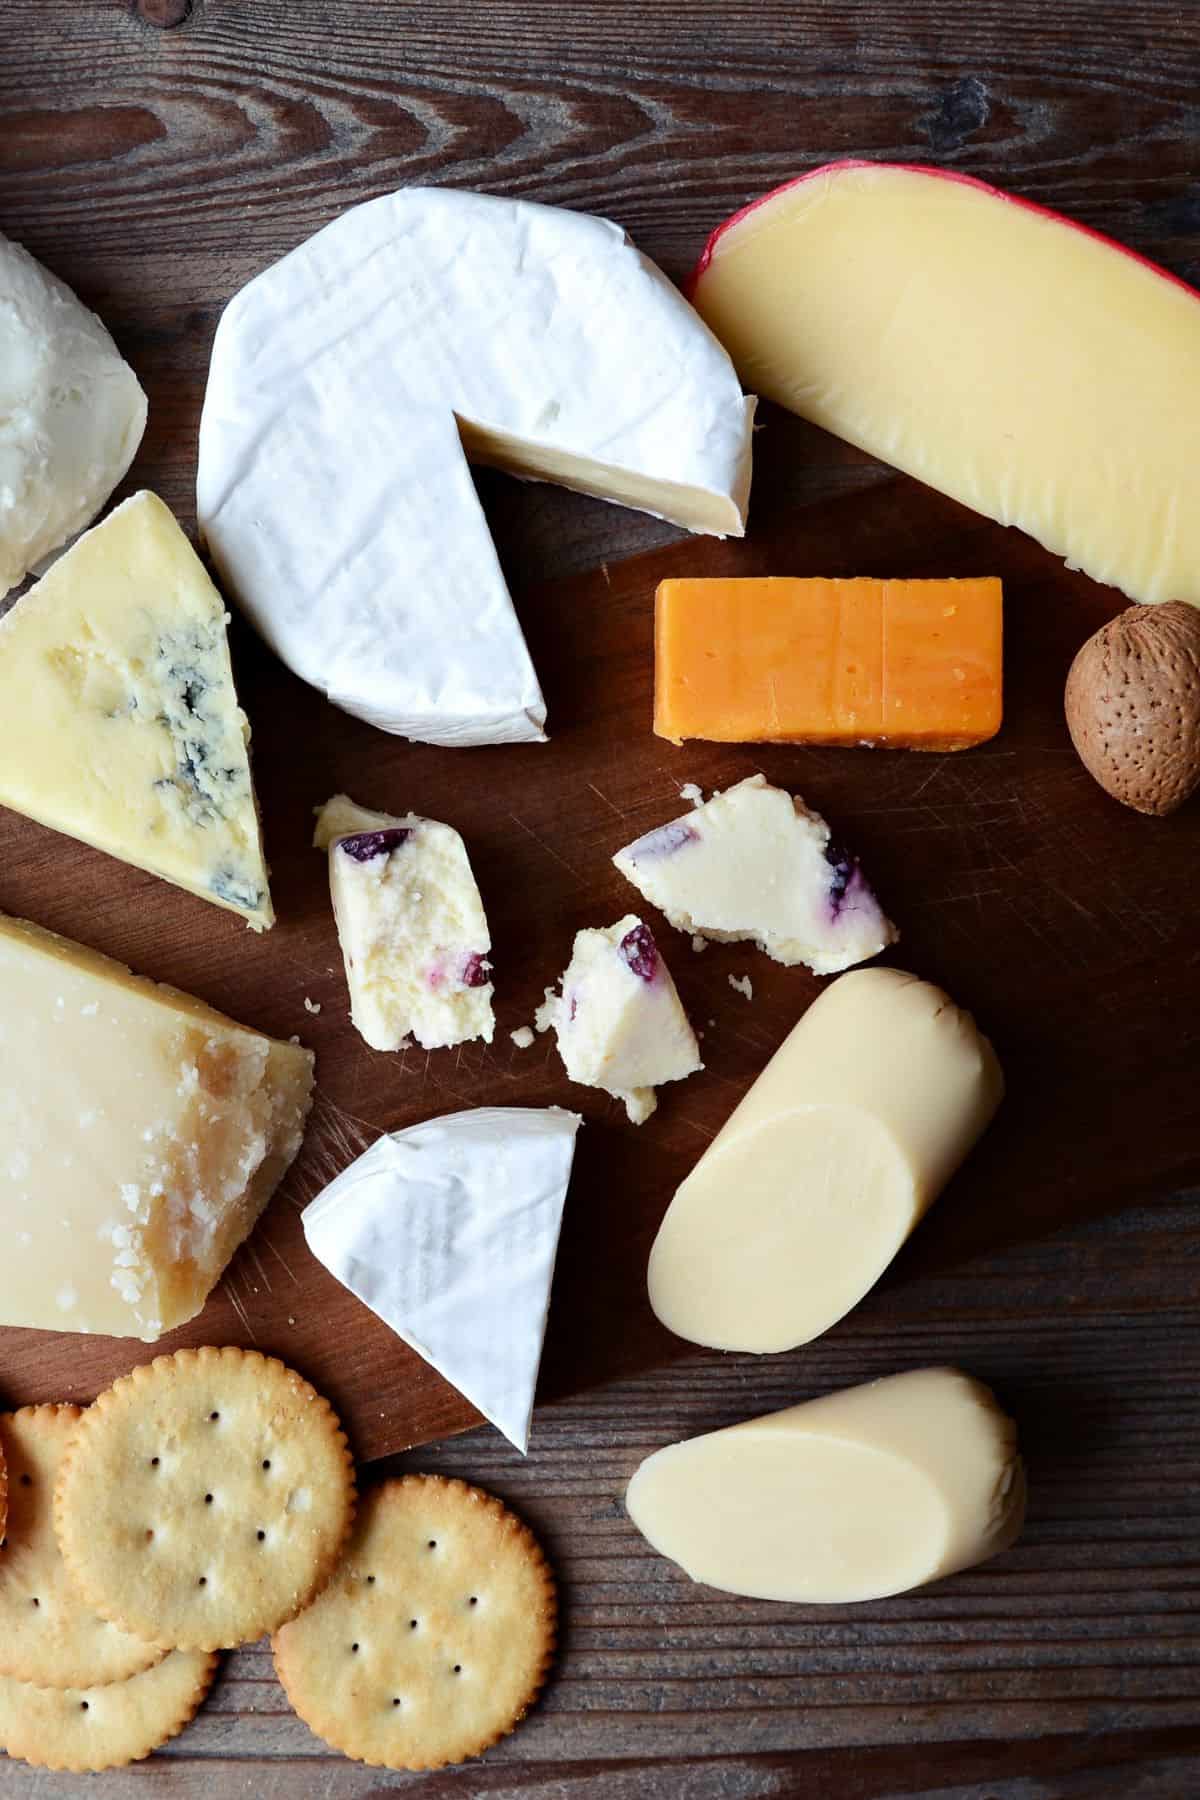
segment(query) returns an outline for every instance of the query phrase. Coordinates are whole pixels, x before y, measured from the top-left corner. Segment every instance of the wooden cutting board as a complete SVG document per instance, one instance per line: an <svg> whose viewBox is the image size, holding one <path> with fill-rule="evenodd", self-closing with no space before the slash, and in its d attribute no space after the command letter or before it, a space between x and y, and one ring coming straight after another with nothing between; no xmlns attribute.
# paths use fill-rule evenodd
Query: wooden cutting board
<svg viewBox="0 0 1200 1800"><path fill-rule="evenodd" d="M688 939L663 928L661 940L707 1060L704 1074L662 1092L656 1117L634 1129L616 1103L566 1081L550 1037L521 1052L509 1041L565 965L578 927L610 923L639 901L608 860L628 840L681 812L680 785L726 786L757 770L804 796L857 851L903 938L888 959L943 984L993 1035L1010 1081L1000 1119L886 1278L889 1282L1200 1180L1197 1032L1200 986L1194 885L1200 865L1200 803L1167 820L1142 819L1107 799L1070 750L1060 704L1065 671L1078 644L1122 603L1012 531L996 527L901 477L823 508L796 511L772 468L806 437L771 415L759 458L751 536L742 543L691 540L519 596L519 608L549 702L550 744L448 752L392 739L334 710L235 626L238 685L251 720L279 926L257 938L227 914L8 813L0 813L0 904L197 994L243 1021L316 1048L319 1097L302 1157L200 1318L159 1345L14 1330L0 1331L0 1393L7 1402L90 1397L117 1375L165 1348L208 1341L257 1345L294 1363L333 1398L365 1459L475 1424L474 1410L310 1258L298 1218L303 1203L380 1132L466 1106L568 1104L585 1114L564 1225L540 1398L688 1353L653 1320L643 1287L647 1250L674 1188L818 990L818 980L735 944L693 953ZM992 744L961 755L706 746L677 749L651 736L653 588L666 574L1001 575L1006 585L1006 727ZM421 811L456 824L468 845L493 931L498 1026L494 1045L389 1056L368 1051L350 1025L323 858L309 848L312 808L340 789L372 808ZM515 486L494 484L500 503L524 503ZM753 1000L732 989L730 975L751 977Z"/></svg>

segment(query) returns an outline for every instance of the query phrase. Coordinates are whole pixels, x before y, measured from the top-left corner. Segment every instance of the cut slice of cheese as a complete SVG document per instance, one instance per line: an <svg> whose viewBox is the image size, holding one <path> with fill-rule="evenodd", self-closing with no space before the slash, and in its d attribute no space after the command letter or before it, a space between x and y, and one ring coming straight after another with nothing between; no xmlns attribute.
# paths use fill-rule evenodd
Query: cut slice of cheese
<svg viewBox="0 0 1200 1800"><path fill-rule="evenodd" d="M682 1337L715 1348L762 1352L786 1350L814 1339L843 1317L873 1286L993 1117L1004 1089L995 1051L970 1018L939 989L899 970L858 970L831 984L804 1014L674 1196L652 1247L648 1270L649 1301L661 1322Z"/></svg>
<svg viewBox="0 0 1200 1800"><path fill-rule="evenodd" d="M775 741L956 751L987 740L1000 729L1002 681L1002 587L997 579L917 580L744 578L666 580L658 586L656 601L655 732L676 743L692 738L736 742Z"/></svg>
<svg viewBox="0 0 1200 1800"><path fill-rule="evenodd" d="M749 492L753 401L744 398L726 354L674 287L610 222L550 207L461 192L409 188L352 209L246 287L228 307L217 333L201 425L198 483L199 524L219 569L279 656L338 705L390 732L448 746L541 738L545 708L467 466L467 457L659 514L698 532L741 534Z"/></svg>
<svg viewBox="0 0 1200 1800"><path fill-rule="evenodd" d="M234 690L223 602L170 511L153 494L137 493L78 541L0 621L0 803L227 908L262 930L274 921L248 756L249 727Z"/></svg>
<svg viewBox="0 0 1200 1800"><path fill-rule="evenodd" d="M608 928L587 928L576 933L570 962L561 979L561 995L549 992L535 1019L539 1030L554 1028L562 1061L571 1080L606 1091L623 1102L631 1123L642 1124L657 1109L656 1085L683 1079L703 1068L696 1039L669 970L648 927L632 913Z"/></svg>
<svg viewBox="0 0 1200 1800"><path fill-rule="evenodd" d="M580 1117L560 1109L484 1108L427 1121L379 1139L306 1208L301 1218L309 1248L330 1272L458 1390L524 1454L527 1444L560 1229Z"/></svg>
<svg viewBox="0 0 1200 1800"><path fill-rule="evenodd" d="M372 1048L392 1052L410 1043L410 1033L424 1049L445 1047L481 1038L490 1044L494 1031L489 954L492 940L463 839L452 826L411 814L399 817L362 808L344 795L337 795L319 810L313 844L329 854L330 888L356 1027Z"/></svg>
<svg viewBox="0 0 1200 1800"><path fill-rule="evenodd" d="M98 317L23 248L0 235L0 597L68 539L88 525L127 470L142 438L147 416L147 398Z"/></svg>
<svg viewBox="0 0 1200 1800"><path fill-rule="evenodd" d="M1024 1521L1026 1485L1014 1427L984 1385L951 1368L928 1368L892 1376L666 1447L644 1460L629 1485L625 1501L633 1522L656 1550L680 1565L693 1579L728 1592L782 1602L833 1604L867 1601L906 1591L982 1562L1012 1545Z"/></svg>
<svg viewBox="0 0 1200 1800"><path fill-rule="evenodd" d="M124 966L26 922L0 916L0 1219L5 1254L0 1261L0 1324L154 1339L197 1314L235 1249L247 1236L299 1148L312 1095L312 1053L238 1025L197 1000L133 975Z"/></svg>
<svg viewBox="0 0 1200 1800"><path fill-rule="evenodd" d="M1200 599L1200 409L1183 398L1200 390L1200 294L1121 247L1054 214L957 174L925 168L849 162L821 167L736 214L713 234L691 282L693 302L730 351L743 379L760 392L1001 523L1019 526L1074 566L1144 602Z"/></svg>
<svg viewBox="0 0 1200 1800"><path fill-rule="evenodd" d="M682 932L720 941L752 940L774 959L790 967L803 962L817 974L833 974L877 954L899 936L882 910L855 857L835 841L825 820L787 792L770 786L760 773L718 793L687 814L649 832L613 856L616 868Z"/></svg>

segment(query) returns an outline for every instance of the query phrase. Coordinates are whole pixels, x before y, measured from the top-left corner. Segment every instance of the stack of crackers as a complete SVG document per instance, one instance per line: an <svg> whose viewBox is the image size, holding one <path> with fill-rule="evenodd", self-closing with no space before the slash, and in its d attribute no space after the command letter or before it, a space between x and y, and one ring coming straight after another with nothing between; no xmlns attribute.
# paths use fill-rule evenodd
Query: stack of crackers
<svg viewBox="0 0 1200 1800"><path fill-rule="evenodd" d="M273 1358L238 1349L206 1348L163 1356L123 1377L89 1408L43 1404L0 1416L0 1518L0 1748L39 1767L97 1771L140 1759L181 1731L200 1707L217 1671L216 1652L272 1633L276 1668L296 1712L331 1745L360 1760L396 1769L433 1768L477 1754L513 1728L541 1689L552 1659L557 1619L554 1580L533 1535L499 1501L459 1481L413 1474L374 1487L357 1507L353 1459L333 1409L305 1380Z"/></svg>

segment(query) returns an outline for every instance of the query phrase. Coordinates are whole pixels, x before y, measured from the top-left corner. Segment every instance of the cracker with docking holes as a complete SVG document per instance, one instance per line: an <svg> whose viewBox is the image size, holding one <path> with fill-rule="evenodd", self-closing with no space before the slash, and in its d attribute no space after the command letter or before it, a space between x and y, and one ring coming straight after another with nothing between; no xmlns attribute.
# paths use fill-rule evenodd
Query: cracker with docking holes
<svg viewBox="0 0 1200 1800"><path fill-rule="evenodd" d="M354 1471L345 1436L328 1402L283 1363L254 1351L212 1347L161 1356L117 1381L83 1416L62 1467L55 1502L55 1525L62 1554L82 1595L102 1616L155 1642L178 1648L212 1650L255 1640L309 1606L333 1572L354 1517Z"/></svg>
<svg viewBox="0 0 1200 1800"><path fill-rule="evenodd" d="M416 1474L385 1482L364 1496L356 1526L337 1575L311 1609L278 1631L273 1641L276 1670L293 1707L317 1735L352 1758L392 1769L432 1769L478 1755L513 1729L539 1694L553 1659L557 1619L556 1582L531 1531L495 1498L456 1479Z"/></svg>
<svg viewBox="0 0 1200 1800"><path fill-rule="evenodd" d="M104 1620L83 1601L71 1579L59 1549L53 1522L54 1494L61 1463L83 1413L76 1405L39 1405L0 1416L0 1442L11 1477L11 1500L0 1555L0 1676L51 1688L88 1687L123 1681L162 1660L165 1650Z"/></svg>
<svg viewBox="0 0 1200 1800"><path fill-rule="evenodd" d="M175 1650L152 1667L122 1681L80 1688L43 1688L0 1676L0 1749L36 1767L74 1772L92 1772L122 1766L141 1759L177 1734L191 1721L211 1685L219 1659L214 1654Z"/></svg>

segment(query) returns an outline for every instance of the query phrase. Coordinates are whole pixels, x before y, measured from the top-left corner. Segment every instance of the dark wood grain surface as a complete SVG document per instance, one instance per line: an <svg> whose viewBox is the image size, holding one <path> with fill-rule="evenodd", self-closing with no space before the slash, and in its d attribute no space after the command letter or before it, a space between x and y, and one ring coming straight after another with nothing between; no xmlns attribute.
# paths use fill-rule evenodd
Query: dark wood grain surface
<svg viewBox="0 0 1200 1800"><path fill-rule="evenodd" d="M419 1793L715 1796L1184 1796L1200 1790L1200 1588L1195 1306L1200 1220L1194 1201L1163 1189L1194 1178L1195 900L1154 825L1112 811L1100 829L1113 854L1070 884L1090 919L1038 908L1033 894L1019 927L1056 965L1057 988L1087 988L1087 962L1105 947L1092 1033L1060 1033L1037 979L968 998L1028 1064L1026 1125L1055 1168L1041 1186L978 1176L986 1204L940 1209L886 1285L829 1337L792 1357L683 1360L542 1408L527 1463L485 1431L407 1459L492 1484L543 1530L566 1582L567 1636L560 1674L534 1718L481 1767L406 1781L334 1758L288 1714L259 1649L231 1657L218 1692L188 1735L146 1768L103 1778L100 1792L369 1795L393 1784ZM945 161L1062 208L1200 280L1200 20L1184 5L780 3L404 4L384 0L0 1L0 228L21 239L102 310L151 393L151 427L136 471L191 521L195 431L208 348L220 305L251 273L348 204L407 181L447 181L607 212L678 277L722 213L810 163L849 152ZM623 1518L619 1495L639 1457L661 1442L881 1372L946 1357L995 1382L1021 1421L1032 1469L1031 1524L1009 1557L921 1595L832 1613L737 1602L695 1587L649 1552ZM843 551L840 568L880 537L913 570L940 545L966 554L975 524L820 433L774 419L759 452L766 520ZM1024 805L1026 845L1054 823L1032 806L1099 807L1057 742L1032 789L983 784L974 794L927 792L910 853L840 758L828 762L828 796L907 903L935 895L939 830L957 874L983 874L1005 855L1007 809ZM673 534L638 516L486 476L481 483L510 577L523 592L654 547ZM949 979L987 923L988 894L959 887L943 924L902 916L923 971ZM1060 674L1082 595L1016 539L994 550L1046 604L1044 684ZM777 1024L782 971L749 1008L726 988L719 1053L744 1085ZM132 926L115 896L79 920L61 883L39 881L37 915L115 950ZM0 1793L73 1794L85 1784L0 1765ZM1079 1064L1063 1115L1037 1077L1046 1046ZM1156 1030L1115 1083L1129 998ZM550 1373L563 1391L590 1377L555 1322ZM586 1195L591 1229L629 1232L619 1193ZM679 970L697 990L748 959L721 949ZM813 786L802 751L748 759ZM689 759L678 779L728 777L726 753ZM279 680L247 639L238 642L248 684ZM32 892L24 862L0 875L0 905ZM265 992L253 1002L256 1022L303 1032ZM620 1295L600 1293L593 1302L620 1347ZM664 1156L681 1156L682 1115L662 1119ZM1149 1197L1159 1203L1088 1223L1102 1208ZM659 790L637 789L615 805L656 806ZM830 515L793 525L789 509L813 503ZM504 880L501 845L488 843L489 881ZM170 966L141 965L188 984L173 944ZM680 758L663 745L663 800ZM1146 1144L1145 1095L1163 1108ZM1106 1072L1088 1105L1091 1064Z"/></svg>

